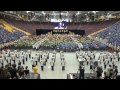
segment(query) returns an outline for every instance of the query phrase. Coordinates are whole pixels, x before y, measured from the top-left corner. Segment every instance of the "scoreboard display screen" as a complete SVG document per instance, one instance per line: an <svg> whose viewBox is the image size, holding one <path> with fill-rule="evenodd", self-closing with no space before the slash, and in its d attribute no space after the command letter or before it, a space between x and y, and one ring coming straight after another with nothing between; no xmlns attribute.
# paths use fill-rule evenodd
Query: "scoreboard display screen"
<svg viewBox="0 0 120 90"><path fill-rule="evenodd" d="M67 22L65 21L61 21L63 22L54 22L54 29L67 29Z"/></svg>
<svg viewBox="0 0 120 90"><path fill-rule="evenodd" d="M50 30L46 29L36 29L36 35L47 34L49 33L54 34L69 34L71 32L75 34L81 35L85 35L85 30L75 30L61 29L48 29Z"/></svg>

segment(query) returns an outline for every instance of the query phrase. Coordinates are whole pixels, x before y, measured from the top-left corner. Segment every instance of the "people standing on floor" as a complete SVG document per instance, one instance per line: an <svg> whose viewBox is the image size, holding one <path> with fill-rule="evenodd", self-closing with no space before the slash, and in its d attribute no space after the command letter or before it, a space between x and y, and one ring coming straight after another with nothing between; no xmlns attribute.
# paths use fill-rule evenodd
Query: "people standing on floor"
<svg viewBox="0 0 120 90"><path fill-rule="evenodd" d="M107 65L106 64L106 60L104 63L104 68L105 70Z"/></svg>
<svg viewBox="0 0 120 90"><path fill-rule="evenodd" d="M51 66L51 70L54 71L54 61L52 59L50 63Z"/></svg>
<svg viewBox="0 0 120 90"><path fill-rule="evenodd" d="M114 78L113 77L113 69L111 69L110 72L110 79Z"/></svg>
<svg viewBox="0 0 120 90"><path fill-rule="evenodd" d="M107 62L107 65L109 65L109 59Z"/></svg>
<svg viewBox="0 0 120 90"><path fill-rule="evenodd" d="M23 66L18 70L19 76L19 78L24 78L24 67Z"/></svg>
<svg viewBox="0 0 120 90"><path fill-rule="evenodd" d="M33 69L33 73L36 74L38 74L38 66L36 65L34 65Z"/></svg>
<svg viewBox="0 0 120 90"><path fill-rule="evenodd" d="M24 78L26 79L30 79L30 71L28 70L28 66L26 66L24 72Z"/></svg>
<svg viewBox="0 0 120 90"><path fill-rule="evenodd" d="M18 69L19 71L22 67L21 62L19 62L18 65Z"/></svg>
<svg viewBox="0 0 120 90"><path fill-rule="evenodd" d="M44 56L43 61L44 66L46 66L46 60Z"/></svg>
<svg viewBox="0 0 120 90"><path fill-rule="evenodd" d="M117 77L118 73L118 68L119 67L115 66L114 73L115 73L115 77Z"/></svg>
<svg viewBox="0 0 120 90"><path fill-rule="evenodd" d="M83 64L81 67L81 64L79 69L80 71L79 79L84 79L84 74L85 70Z"/></svg>
<svg viewBox="0 0 120 90"><path fill-rule="evenodd" d="M96 74L97 72L97 79L100 79L102 77L102 73L103 71L101 66L98 66L97 69Z"/></svg>
<svg viewBox="0 0 120 90"><path fill-rule="evenodd" d="M66 70L65 69L65 61L62 61L61 63L62 67L62 71Z"/></svg>
<svg viewBox="0 0 120 90"><path fill-rule="evenodd" d="M44 64L43 60L40 61L41 69L43 72L44 70Z"/></svg>
<svg viewBox="0 0 120 90"><path fill-rule="evenodd" d="M90 65L90 69L92 73L93 70L93 62L91 60Z"/></svg>
<svg viewBox="0 0 120 90"><path fill-rule="evenodd" d="M25 65L25 61L23 57L22 59L23 65Z"/></svg>
<svg viewBox="0 0 120 90"><path fill-rule="evenodd" d="M28 66L26 66L24 71L25 75L28 75L30 71L28 70Z"/></svg>
<svg viewBox="0 0 120 90"><path fill-rule="evenodd" d="M14 79L19 79L19 74L16 68L16 64L12 64L12 69L10 70L11 78Z"/></svg>

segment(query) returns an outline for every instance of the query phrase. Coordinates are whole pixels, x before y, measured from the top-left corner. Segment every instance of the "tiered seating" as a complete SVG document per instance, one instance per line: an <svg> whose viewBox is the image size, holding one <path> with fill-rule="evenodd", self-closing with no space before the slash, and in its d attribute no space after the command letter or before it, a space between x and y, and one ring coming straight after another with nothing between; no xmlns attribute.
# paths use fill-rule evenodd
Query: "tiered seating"
<svg viewBox="0 0 120 90"><path fill-rule="evenodd" d="M70 29L74 29L77 30L75 29L81 30L85 30L87 35L97 31L101 29L105 28L113 24L119 20L120 19L115 19L113 20L102 21L96 22L84 22L74 23L70 22L67 24L67 28ZM26 31L27 32L28 32L34 35L36 33L36 29L54 29L54 24L49 22L30 22L19 20L7 19L3 19L5 20L9 23L13 25L14 26Z"/></svg>
<svg viewBox="0 0 120 90"><path fill-rule="evenodd" d="M120 19L115 19L113 20L102 21L94 22L85 22L77 23L71 24L73 23L68 23L68 29L72 29L85 30L87 35L100 30L109 26L115 23L120 20Z"/></svg>
<svg viewBox="0 0 120 90"><path fill-rule="evenodd" d="M99 50L103 50L107 49L107 46L106 45L99 42L91 41L87 41L82 43L83 47L83 49L88 49L93 50L98 49Z"/></svg>
<svg viewBox="0 0 120 90"><path fill-rule="evenodd" d="M95 35L97 37L104 39L108 40L107 41L106 43L110 43L115 46L120 46L120 22L117 23L112 25L105 30Z"/></svg>
<svg viewBox="0 0 120 90"><path fill-rule="evenodd" d="M54 28L54 24L46 22L42 23L38 22L30 22L19 20L14 20L6 19L6 21L14 26L19 28L34 35L36 34L36 29L53 29Z"/></svg>
<svg viewBox="0 0 120 90"><path fill-rule="evenodd" d="M78 43L83 45L83 49L85 50L89 50L87 49L92 50L102 50L100 49L104 50L107 49L107 45L104 44L100 42L92 40L86 37L82 38L84 39L79 39L79 37L76 37L78 41Z"/></svg>
<svg viewBox="0 0 120 90"><path fill-rule="evenodd" d="M1 19L0 18L0 22L4 25L4 28L10 32L14 32L12 31L15 30L21 32L22 32L27 35L31 35L31 34L23 30L17 28L13 26L5 21Z"/></svg>
<svg viewBox="0 0 120 90"><path fill-rule="evenodd" d="M2 28L0 28L0 44L12 41L16 40L25 35L24 34L24 33L16 31L10 32L9 32L6 30Z"/></svg>

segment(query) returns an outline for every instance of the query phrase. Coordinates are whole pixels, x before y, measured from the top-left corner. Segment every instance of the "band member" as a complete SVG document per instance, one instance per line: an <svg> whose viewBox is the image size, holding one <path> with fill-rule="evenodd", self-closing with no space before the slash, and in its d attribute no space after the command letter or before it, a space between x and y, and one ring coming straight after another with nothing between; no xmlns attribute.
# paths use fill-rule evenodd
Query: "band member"
<svg viewBox="0 0 120 90"><path fill-rule="evenodd" d="M40 62L41 68L42 72L44 69L44 65L43 61Z"/></svg>
<svg viewBox="0 0 120 90"><path fill-rule="evenodd" d="M36 65L38 65L37 61L35 61L36 63Z"/></svg>
<svg viewBox="0 0 120 90"><path fill-rule="evenodd" d="M52 72L54 69L54 62L52 61L50 62L51 68Z"/></svg>
<svg viewBox="0 0 120 90"><path fill-rule="evenodd" d="M65 61L62 61L61 66L62 64L62 71L65 70Z"/></svg>
<svg viewBox="0 0 120 90"><path fill-rule="evenodd" d="M22 59L23 63L24 65L25 63L24 58Z"/></svg>

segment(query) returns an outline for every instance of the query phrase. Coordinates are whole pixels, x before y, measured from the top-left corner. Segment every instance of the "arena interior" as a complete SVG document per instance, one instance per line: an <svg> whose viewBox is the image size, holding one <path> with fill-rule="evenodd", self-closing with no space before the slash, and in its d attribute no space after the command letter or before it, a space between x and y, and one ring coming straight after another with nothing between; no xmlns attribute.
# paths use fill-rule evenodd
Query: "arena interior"
<svg viewBox="0 0 120 90"><path fill-rule="evenodd" d="M119 79L120 71L120 11L0 11L0 79Z"/></svg>

